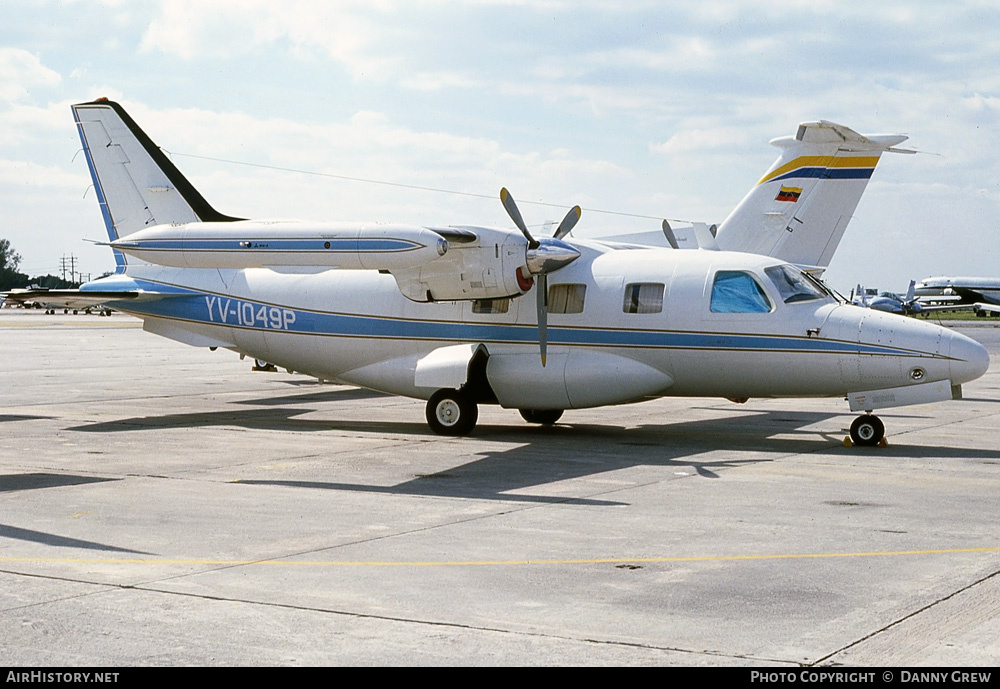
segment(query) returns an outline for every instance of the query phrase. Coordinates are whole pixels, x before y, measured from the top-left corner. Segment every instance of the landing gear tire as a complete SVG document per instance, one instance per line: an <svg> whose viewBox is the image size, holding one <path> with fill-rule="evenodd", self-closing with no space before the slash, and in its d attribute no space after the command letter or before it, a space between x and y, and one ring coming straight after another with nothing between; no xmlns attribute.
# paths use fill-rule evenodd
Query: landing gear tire
<svg viewBox="0 0 1000 689"><path fill-rule="evenodd" d="M551 425L556 423L561 417L563 413L562 409L546 410L524 409L519 409L519 413L526 422L531 423L545 425Z"/></svg>
<svg viewBox="0 0 1000 689"><path fill-rule="evenodd" d="M876 446L884 438L885 430L883 422L876 416L870 414L866 414L858 417L852 424L850 430L850 436L853 443L860 446Z"/></svg>
<svg viewBox="0 0 1000 689"><path fill-rule="evenodd" d="M450 389L443 389L434 393L426 405L426 419L431 429L439 435L458 436L468 435L474 429L478 419L478 406L463 392Z"/></svg>

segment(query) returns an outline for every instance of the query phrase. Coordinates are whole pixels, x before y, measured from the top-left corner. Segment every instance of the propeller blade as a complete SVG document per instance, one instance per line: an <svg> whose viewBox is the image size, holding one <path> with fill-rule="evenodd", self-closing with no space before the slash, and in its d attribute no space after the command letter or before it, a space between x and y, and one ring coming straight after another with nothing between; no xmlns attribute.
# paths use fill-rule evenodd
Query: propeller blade
<svg viewBox="0 0 1000 689"><path fill-rule="evenodd" d="M579 220L582 214L582 209L577 205L570 210L561 222L553 236L556 239L561 239L568 234L575 226Z"/></svg>
<svg viewBox="0 0 1000 689"><path fill-rule="evenodd" d="M670 225L666 219L664 219L662 225L662 230L670 246L674 249L678 249L679 247L676 237Z"/></svg>
<svg viewBox="0 0 1000 689"><path fill-rule="evenodd" d="M502 188L500 192L500 198L505 209L512 220L528 241L528 247L533 250L539 246L539 242L533 238L526 226L515 202L512 196L506 188Z"/></svg>
<svg viewBox="0 0 1000 689"><path fill-rule="evenodd" d="M535 286L537 291L536 298L536 311L538 327L538 336L540 349L541 361L543 368L546 364L547 346L547 277L545 273L542 273L537 276Z"/></svg>
<svg viewBox="0 0 1000 689"><path fill-rule="evenodd" d="M547 274L565 267L581 256L581 252L569 243L562 241L563 237L571 231L582 215L582 209L578 206L573 207L566 215L552 238L547 237L537 241L530 233L510 192L505 187L500 190L500 199L509 216L528 241L528 245L525 254L525 266L518 270L519 285L532 276L536 293L536 310L539 346L542 366L546 366L547 348L547 319L548 309Z"/></svg>

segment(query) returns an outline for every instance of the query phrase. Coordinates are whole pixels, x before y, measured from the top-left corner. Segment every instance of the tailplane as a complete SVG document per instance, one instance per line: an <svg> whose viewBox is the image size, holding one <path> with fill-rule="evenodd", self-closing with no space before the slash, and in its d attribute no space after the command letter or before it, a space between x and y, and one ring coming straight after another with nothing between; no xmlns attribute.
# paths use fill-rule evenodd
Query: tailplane
<svg viewBox="0 0 1000 689"><path fill-rule="evenodd" d="M156 225L195 222L223 222L241 220L220 213L215 210L139 127L119 104L105 99L74 105L72 108L110 240L114 241L142 229ZM125 264L125 257L116 250L116 261L121 269Z"/></svg>
<svg viewBox="0 0 1000 689"><path fill-rule="evenodd" d="M828 266L882 153L888 151L910 153L915 151L892 148L908 138L903 135L864 136L846 127L827 121L800 124L796 136L773 139L771 144L784 150L779 158L718 229L717 240L722 249L772 256L798 265L824 268Z"/></svg>

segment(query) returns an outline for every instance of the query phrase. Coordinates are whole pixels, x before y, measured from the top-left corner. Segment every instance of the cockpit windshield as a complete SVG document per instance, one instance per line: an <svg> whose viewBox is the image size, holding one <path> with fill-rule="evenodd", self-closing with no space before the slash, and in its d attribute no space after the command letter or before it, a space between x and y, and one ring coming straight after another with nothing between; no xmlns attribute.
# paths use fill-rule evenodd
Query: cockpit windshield
<svg viewBox="0 0 1000 689"><path fill-rule="evenodd" d="M795 303L827 298L832 296L822 283L790 265L784 264L764 269L765 273L775 285L781 297L785 303Z"/></svg>

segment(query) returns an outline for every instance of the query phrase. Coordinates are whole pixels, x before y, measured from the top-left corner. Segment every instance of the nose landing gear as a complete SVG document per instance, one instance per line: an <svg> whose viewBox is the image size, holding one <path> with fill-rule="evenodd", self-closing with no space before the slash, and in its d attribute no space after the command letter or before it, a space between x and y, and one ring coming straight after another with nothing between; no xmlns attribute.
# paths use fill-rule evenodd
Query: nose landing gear
<svg viewBox="0 0 1000 689"><path fill-rule="evenodd" d="M883 423L878 417L871 414L865 414L855 419L850 428L850 436L854 445L865 446L876 446L885 437L885 428Z"/></svg>

